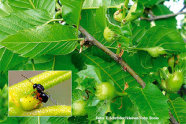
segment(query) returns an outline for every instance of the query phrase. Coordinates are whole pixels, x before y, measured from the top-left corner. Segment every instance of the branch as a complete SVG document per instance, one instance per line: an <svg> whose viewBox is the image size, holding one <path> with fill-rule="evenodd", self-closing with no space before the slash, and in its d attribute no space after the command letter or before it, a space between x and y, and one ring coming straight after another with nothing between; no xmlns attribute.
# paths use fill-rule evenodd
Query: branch
<svg viewBox="0 0 186 124"><path fill-rule="evenodd" d="M173 124L179 124L173 116L171 112L169 112L170 120L172 123Z"/></svg>
<svg viewBox="0 0 186 124"><path fill-rule="evenodd" d="M85 40L90 42L92 44L96 46L102 50L106 53L117 62L121 65L123 69L129 72L136 80L142 87L143 88L144 88L146 84L145 83L134 71L127 63L110 50L103 45L92 36L86 31L83 27L79 26L79 31L86 36L86 39Z"/></svg>
<svg viewBox="0 0 186 124"><path fill-rule="evenodd" d="M186 7L186 4L184 4L184 7L178 12L182 12Z"/></svg>
<svg viewBox="0 0 186 124"><path fill-rule="evenodd" d="M165 15L157 16L153 16L150 18L141 17L142 20L146 20L151 21L155 20L164 19L176 16L180 14L186 14L186 12L184 11L180 12L177 12L179 13Z"/></svg>

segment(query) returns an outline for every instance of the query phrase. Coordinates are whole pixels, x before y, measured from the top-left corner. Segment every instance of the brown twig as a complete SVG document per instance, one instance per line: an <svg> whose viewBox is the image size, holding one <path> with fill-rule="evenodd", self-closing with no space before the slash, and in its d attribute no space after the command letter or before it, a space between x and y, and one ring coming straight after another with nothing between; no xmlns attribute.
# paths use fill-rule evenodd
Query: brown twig
<svg viewBox="0 0 186 124"><path fill-rule="evenodd" d="M86 31L83 27L79 26L79 31L86 36L85 42L86 41L88 41L92 44L96 46L102 50L106 53L112 58L116 61L121 65L123 69L125 68L136 80L142 87L143 88L144 88L146 84L145 83L134 71L122 58L118 57L118 55L117 55L110 50L106 47L103 45L92 36Z"/></svg>
<svg viewBox="0 0 186 124"><path fill-rule="evenodd" d="M183 8L178 12L182 12L186 7L186 5L185 2Z"/></svg>
<svg viewBox="0 0 186 124"><path fill-rule="evenodd" d="M171 112L169 112L170 120L172 123L173 124L179 124L173 116Z"/></svg>
<svg viewBox="0 0 186 124"><path fill-rule="evenodd" d="M146 20L151 21L155 20L164 19L176 16L180 14L186 14L186 12L184 11L179 12L174 14L163 15L159 16L152 16L151 18L141 17L142 20Z"/></svg>

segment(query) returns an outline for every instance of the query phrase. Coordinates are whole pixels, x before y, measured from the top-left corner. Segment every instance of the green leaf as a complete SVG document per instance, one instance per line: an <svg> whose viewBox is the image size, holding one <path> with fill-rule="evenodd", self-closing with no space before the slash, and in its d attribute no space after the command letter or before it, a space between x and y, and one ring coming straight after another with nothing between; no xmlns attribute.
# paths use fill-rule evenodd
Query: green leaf
<svg viewBox="0 0 186 124"><path fill-rule="evenodd" d="M6 121L2 122L4 124L12 124L10 123L19 124L33 124L34 122L34 124L38 123L38 117L18 117L20 118L14 117L8 117Z"/></svg>
<svg viewBox="0 0 186 124"><path fill-rule="evenodd" d="M68 118L68 123L74 124L77 123L86 124L90 121L87 119L87 116L75 116L77 117L73 116ZM61 124L61 123L62 122L58 123Z"/></svg>
<svg viewBox="0 0 186 124"><path fill-rule="evenodd" d="M145 29L143 28L148 29L149 29L151 25L151 22L147 20L140 20L140 28ZM143 16L148 17L146 15Z"/></svg>
<svg viewBox="0 0 186 124"><path fill-rule="evenodd" d="M48 120L48 122L52 123L50 124L55 124L68 123L68 118L66 117L50 117Z"/></svg>
<svg viewBox="0 0 186 124"><path fill-rule="evenodd" d="M151 6L159 4L161 2L166 0L137 0L140 2L144 4L144 6L150 8Z"/></svg>
<svg viewBox="0 0 186 124"><path fill-rule="evenodd" d="M143 27L135 25L134 24L132 31L132 38L131 36L133 44L134 45L135 45L142 39L140 38L144 38L143 37L146 33L147 30ZM142 21L143 21L143 20L142 19Z"/></svg>
<svg viewBox="0 0 186 124"><path fill-rule="evenodd" d="M23 118L20 120L20 124L34 124L38 123L38 118L40 117L25 117L27 118Z"/></svg>
<svg viewBox="0 0 186 124"><path fill-rule="evenodd" d="M168 103L169 103L171 113L172 113L175 118L180 124L185 123L186 123L186 112L185 114L186 108L186 102L181 98L179 97L174 100L173 101L169 99Z"/></svg>
<svg viewBox="0 0 186 124"><path fill-rule="evenodd" d="M166 58L162 56L155 58L152 57L147 53L143 51L140 51L140 52L133 54L129 54L125 52L123 56L123 58L134 71L144 80L146 81L144 82L152 82L158 79L153 75L152 77L151 73L153 72L157 72L160 68L167 66L168 66L167 60L168 62L167 58ZM160 62L161 60L161 64Z"/></svg>
<svg viewBox="0 0 186 124"><path fill-rule="evenodd" d="M46 63L52 61L53 61L54 57L53 55L45 55L38 57L34 58L34 63L41 64L42 63Z"/></svg>
<svg viewBox="0 0 186 124"><path fill-rule="evenodd" d="M76 80L77 76L76 73L78 72L77 68L74 66L73 62L72 55L74 55L74 51L73 53L66 55L55 56L55 60L53 64L54 70L71 70L73 74L72 79L72 84L73 82L72 88L76 87L75 78Z"/></svg>
<svg viewBox="0 0 186 124"><path fill-rule="evenodd" d="M48 116L50 117L40 117L40 123L43 124L51 124L49 121L49 119L52 117Z"/></svg>
<svg viewBox="0 0 186 124"><path fill-rule="evenodd" d="M60 0L62 4L62 15L65 21L70 24L74 24L78 27L81 14L82 5L84 0Z"/></svg>
<svg viewBox="0 0 186 124"><path fill-rule="evenodd" d="M48 54L61 55L67 54L71 52L75 49L77 45L77 41L76 32L74 28L73 27L57 24L53 24L55 25L46 25L38 27L35 29L27 30L19 32L17 34L9 36L2 41L0 43L1 45L5 46L9 49L16 53L20 54L25 57L29 57L34 58L32 57L40 56L44 54Z"/></svg>
<svg viewBox="0 0 186 124"><path fill-rule="evenodd" d="M16 10L20 10L33 9L42 9L48 11L51 15L54 14L55 10L55 1L53 0L38 0L40 1L36 0L15 0L17 1L13 0L8 0L9 3L8 4L13 8Z"/></svg>
<svg viewBox="0 0 186 124"><path fill-rule="evenodd" d="M24 69L22 70L70 70L74 73L78 72L76 68L74 66L72 62L72 58L70 57L74 54L72 53L73 54L63 55L56 56L52 55L45 55L33 58L33 62L32 64L32 60L28 61L26 65L24 65ZM76 77L76 76L75 74L72 78L73 83L74 81ZM74 84L73 85L74 87Z"/></svg>
<svg viewBox="0 0 186 124"><path fill-rule="evenodd" d="M128 107L126 111L126 116L129 117L143 117L144 118L144 116L142 116L139 112L138 108L137 107L133 105L132 107ZM148 118L144 119L133 119L133 120L128 119L124 122L126 123L129 124L134 124L134 123L138 124L142 123L141 124L157 124L157 122L155 123L149 122L151 123L148 122ZM161 123L163 124L162 121Z"/></svg>
<svg viewBox="0 0 186 124"><path fill-rule="evenodd" d="M139 110L140 115L142 115L144 117L157 117L160 119L154 121L164 121L168 119L169 118L169 114L168 109L167 99L155 85L151 84L147 84L145 88L144 89L140 88L130 88L125 92L127 92L129 97L135 106L137 106ZM153 120L149 120L147 121L151 121L153 122Z"/></svg>
<svg viewBox="0 0 186 124"><path fill-rule="evenodd" d="M102 41L104 28L106 27L106 21L105 12L106 12L105 8L101 7L99 9L91 10L82 10L82 14L81 18L82 18L80 22L80 25L83 27L92 35L98 40L101 42ZM90 25L94 24L95 26L95 27ZM99 17L99 21L98 19Z"/></svg>
<svg viewBox="0 0 186 124"><path fill-rule="evenodd" d="M0 71L3 71L4 72L8 70L12 69L16 66L22 63L22 64L26 62L28 60L25 58L21 57L16 54L15 54L8 50L4 47L0 46Z"/></svg>
<svg viewBox="0 0 186 124"><path fill-rule="evenodd" d="M163 27L156 26L154 27L149 29L145 34L139 41L139 45L138 43L137 48L149 48L156 47L156 46L164 48L166 51L172 53L177 52L181 51L180 52L185 50L185 45L183 44L185 44L180 34L176 30Z"/></svg>
<svg viewBox="0 0 186 124"><path fill-rule="evenodd" d="M103 82L102 81L100 71L95 67L91 65L87 65L87 69L85 70L80 71L76 74L83 80L85 80L87 78L92 78L94 79L99 83Z"/></svg>
<svg viewBox="0 0 186 124"><path fill-rule="evenodd" d="M108 8L106 14L108 22L108 26L109 24L110 23L115 26L117 26L118 29L121 24L121 22L115 20L114 17L114 13L119 10L116 8Z"/></svg>
<svg viewBox="0 0 186 124"><path fill-rule="evenodd" d="M24 66L23 70L53 70L53 66L55 61L55 56L51 55L44 55L39 57L33 58L33 60L28 61Z"/></svg>
<svg viewBox="0 0 186 124"><path fill-rule="evenodd" d="M173 28L176 29L177 23L176 18L174 17L170 18L157 20L155 20L155 24L158 26L164 26L169 28ZM165 15L174 13L170 11L169 8L165 7L167 6L162 5L158 5L152 8L152 10L153 14L156 16Z"/></svg>
<svg viewBox="0 0 186 124"><path fill-rule="evenodd" d="M54 68L56 70L70 70L74 72L72 73L74 73L78 72L74 65L73 65L72 61L72 57L73 53L71 54L65 55L55 56L55 61L54 65L55 63ZM75 74L73 78L76 77Z"/></svg>
<svg viewBox="0 0 186 124"><path fill-rule="evenodd" d="M97 83L101 83L102 82L101 75L99 69L91 65L86 65L86 69L84 70L82 70L77 73L78 77L75 81L76 81L77 84L76 89L83 91L88 90L92 93L90 94L94 94L95 91L94 88ZM83 96L87 96L87 94L86 94ZM82 97L81 95L80 99Z"/></svg>
<svg viewBox="0 0 186 124"><path fill-rule="evenodd" d="M144 11L144 7L142 3L140 2L134 2L134 3L131 7L127 15L124 20L125 20L125 23L135 20L142 15Z"/></svg>
<svg viewBox="0 0 186 124"><path fill-rule="evenodd" d="M8 36L16 33L21 30L23 30L27 28L32 28L36 26L44 24L50 20L51 19L48 13L48 12L43 11L39 10L28 10L24 11L15 13L12 13L8 16L1 18L0 21L1 28L0 29L0 40L1 40ZM12 68L13 69L12 67L14 67L19 64L24 62L28 60L26 59L24 59L16 54L15 54L7 49L8 48L2 47L1 46L0 54L1 58L0 65L1 69L0 70L4 70L5 71ZM9 58L7 60L7 56L8 54Z"/></svg>
<svg viewBox="0 0 186 124"><path fill-rule="evenodd" d="M123 117L128 116L133 116L130 114L134 112L133 110L134 106L132 102L131 101L128 96L124 96L122 97L118 97L114 98L111 102L111 111L114 113Z"/></svg>
<svg viewBox="0 0 186 124"><path fill-rule="evenodd" d="M131 107L127 107L129 108L126 110L126 116L129 117L137 117L140 119L129 119L125 120L125 123L128 124L168 124L170 121L168 119L163 121L159 120L153 121L149 121L150 118L149 117L145 117L139 113L139 111L137 107L135 106ZM140 118L141 116L141 120Z"/></svg>
<svg viewBox="0 0 186 124"><path fill-rule="evenodd" d="M0 17L4 17L9 15L12 11L12 8L6 3L0 3Z"/></svg>
<svg viewBox="0 0 186 124"><path fill-rule="evenodd" d="M4 17L0 19L0 27L1 25L0 32L0 41L8 35L14 34L18 31L30 28L35 28L33 27L38 26L47 23L51 18L47 11L39 10L27 10L25 11L24 11L12 13L8 16Z"/></svg>
<svg viewBox="0 0 186 124"><path fill-rule="evenodd" d="M6 120L2 121L2 124L9 124L13 123L16 124L20 124L19 119L18 117L8 117Z"/></svg>
<svg viewBox="0 0 186 124"><path fill-rule="evenodd" d="M103 34L104 30L107 25L106 16L105 17L106 13L106 8L104 7L99 7L98 9L94 9L82 10L82 14L81 18L80 25L85 29L96 39L103 44L103 45L108 46L112 45L114 43L110 43L105 40L103 36ZM94 26L91 25L95 24L94 25Z"/></svg>
<svg viewBox="0 0 186 124"><path fill-rule="evenodd" d="M120 4L123 3L123 0L105 0L107 1L101 0L103 1L97 0L85 0L83 5L83 9L95 9L99 8L99 7L104 5L108 7L109 8L115 8L119 7Z"/></svg>
<svg viewBox="0 0 186 124"><path fill-rule="evenodd" d="M0 89L0 122L6 120L8 113L8 89L6 84L3 89Z"/></svg>
<svg viewBox="0 0 186 124"><path fill-rule="evenodd" d="M5 84L8 84L8 72L3 73L2 71L0 74L0 88L3 88Z"/></svg>
<svg viewBox="0 0 186 124"><path fill-rule="evenodd" d="M88 119L91 120L96 120L96 117L104 117L105 114L107 110L110 106L110 104L109 103L104 101L100 101L96 106L89 106L86 108L88 115Z"/></svg>

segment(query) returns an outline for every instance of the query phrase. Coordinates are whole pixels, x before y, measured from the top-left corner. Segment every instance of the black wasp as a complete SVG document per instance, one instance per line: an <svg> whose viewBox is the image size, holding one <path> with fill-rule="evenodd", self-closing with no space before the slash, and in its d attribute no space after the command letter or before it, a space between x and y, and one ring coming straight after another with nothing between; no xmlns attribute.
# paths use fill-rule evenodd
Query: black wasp
<svg viewBox="0 0 186 124"><path fill-rule="evenodd" d="M30 81L30 79L23 75L22 76L28 80L29 80L29 82L33 84L33 89L36 91L33 91L32 95L34 92L34 95L35 93L34 98L36 98L40 101L38 104L42 103L41 102L46 103L48 101L49 97L49 96L45 91L44 93L45 87L44 89L43 85L39 84L35 84Z"/></svg>

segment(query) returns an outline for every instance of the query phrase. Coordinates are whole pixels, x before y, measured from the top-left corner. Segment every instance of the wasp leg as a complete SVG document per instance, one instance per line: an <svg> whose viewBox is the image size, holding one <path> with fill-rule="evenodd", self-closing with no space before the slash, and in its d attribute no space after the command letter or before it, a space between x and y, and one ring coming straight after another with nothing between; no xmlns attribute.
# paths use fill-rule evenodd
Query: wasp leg
<svg viewBox="0 0 186 124"><path fill-rule="evenodd" d="M32 95L36 93L36 91L34 91L29 95Z"/></svg>
<svg viewBox="0 0 186 124"><path fill-rule="evenodd" d="M35 110L41 102L42 104L42 101L39 101L34 107Z"/></svg>
<svg viewBox="0 0 186 124"><path fill-rule="evenodd" d="M40 95L37 91L33 98L36 99L34 98L38 99L39 99L39 97Z"/></svg>
<svg viewBox="0 0 186 124"><path fill-rule="evenodd" d="M43 99L41 97L37 98L42 102Z"/></svg>
<svg viewBox="0 0 186 124"><path fill-rule="evenodd" d="M37 93L38 92L34 91L29 95L33 96L34 93L34 97L32 98L37 98Z"/></svg>

